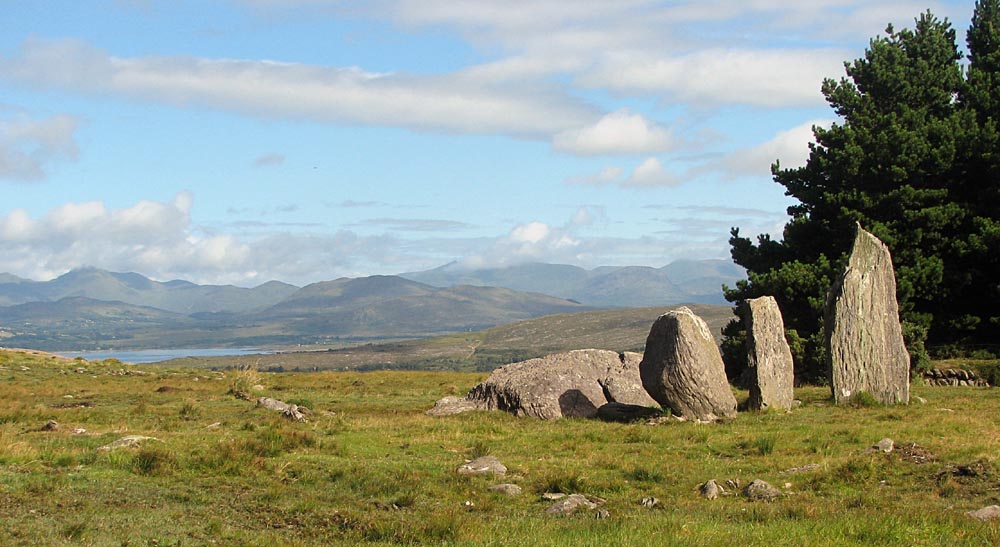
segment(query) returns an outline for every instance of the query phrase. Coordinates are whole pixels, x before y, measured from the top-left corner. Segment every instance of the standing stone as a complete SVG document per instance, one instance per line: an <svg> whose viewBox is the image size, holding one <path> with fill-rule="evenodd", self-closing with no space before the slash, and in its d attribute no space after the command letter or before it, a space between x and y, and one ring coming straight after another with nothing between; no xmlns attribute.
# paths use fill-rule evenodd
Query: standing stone
<svg viewBox="0 0 1000 547"><path fill-rule="evenodd" d="M910 359L904 343L896 298L896 284L890 253L883 243L858 225L847 268L831 289L828 299L825 319L827 352L831 386L835 402L839 404L849 401L857 393L866 392L884 404L908 403L909 397L909 377Z"/></svg>
<svg viewBox="0 0 1000 547"><path fill-rule="evenodd" d="M782 317L776 301L771 295L747 300L745 318L747 325L747 347L748 361L752 376L748 405L750 409L759 410L771 409L790 410L794 400L793 389L793 362L791 352L786 340Z"/></svg>
<svg viewBox="0 0 1000 547"><path fill-rule="evenodd" d="M644 355L639 367L642 383L648 393L660 404L671 409L673 413L684 418L705 421L735 416L737 403L727 380L721 355L706 323L685 306L659 317L654 323L648 336Z"/></svg>

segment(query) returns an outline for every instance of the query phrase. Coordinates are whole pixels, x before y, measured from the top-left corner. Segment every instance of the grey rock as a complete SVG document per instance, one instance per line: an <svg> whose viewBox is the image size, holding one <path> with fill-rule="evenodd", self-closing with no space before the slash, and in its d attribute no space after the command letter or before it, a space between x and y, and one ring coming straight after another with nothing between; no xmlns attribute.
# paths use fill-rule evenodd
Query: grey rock
<svg viewBox="0 0 1000 547"><path fill-rule="evenodd" d="M647 420L661 417L664 413L659 409L636 405L614 402L603 404L597 411L597 418L603 421L609 422L628 423Z"/></svg>
<svg viewBox="0 0 1000 547"><path fill-rule="evenodd" d="M859 224L846 269L830 290L825 317L827 356L831 387L835 402L839 404L847 402L856 394L866 392L884 404L908 403L909 399L909 376L910 358L904 344L896 297L896 283L890 253L886 246L873 235L863 230Z"/></svg>
<svg viewBox="0 0 1000 547"><path fill-rule="evenodd" d="M766 296L746 301L744 319L747 324L747 337L746 342L748 361L751 372L748 407L754 410L776 409L781 410L790 410L794 399L793 390L794 384L792 355L786 340L782 317L776 301L773 296Z"/></svg>
<svg viewBox="0 0 1000 547"><path fill-rule="evenodd" d="M884 453L891 453L895 446L894 440L890 438L883 438L871 447Z"/></svg>
<svg viewBox="0 0 1000 547"><path fill-rule="evenodd" d="M653 497L643 498L640 502L641 506L649 508L654 508L660 506L660 499Z"/></svg>
<svg viewBox="0 0 1000 547"><path fill-rule="evenodd" d="M289 404L276 399L265 397L261 397L256 400L256 405L263 408L280 412L287 418L292 420L302 422L307 420L305 415L308 410L303 407L301 408L294 404Z"/></svg>
<svg viewBox="0 0 1000 547"><path fill-rule="evenodd" d="M705 498L710 500L718 498L721 495L725 495L725 489L713 479L711 479L700 486L699 491L700 495Z"/></svg>
<svg viewBox="0 0 1000 547"><path fill-rule="evenodd" d="M798 467L787 469L779 473L782 474L795 474L800 473L807 472L819 469L822 465L813 463Z"/></svg>
<svg viewBox="0 0 1000 547"><path fill-rule="evenodd" d="M771 501L782 496L781 491L764 481L759 479L755 479L744 489L743 493L746 498L752 501Z"/></svg>
<svg viewBox="0 0 1000 547"><path fill-rule="evenodd" d="M519 496L522 492L522 488L515 484L507 483L490 486L487 490L491 492L495 492L509 496Z"/></svg>
<svg viewBox="0 0 1000 547"><path fill-rule="evenodd" d="M546 509L546 513L552 515L566 515L571 514L581 509L591 511L597 509L599 505L581 494L571 494L553 504Z"/></svg>
<svg viewBox="0 0 1000 547"><path fill-rule="evenodd" d="M632 352L621 354L609 350L587 349L561 353L504 366L494 371L487 380L472 389L466 398L480 408L502 410L521 416L529 416L545 419L568 417L594 418L600 407L609 402L617 402L652 407L657 403L644 392L639 376L638 364L642 356Z"/></svg>
<svg viewBox="0 0 1000 547"><path fill-rule="evenodd" d="M711 421L721 418L735 416L737 403L726 377L721 355L706 323L685 306L659 317L654 323L647 338L644 355L640 365L640 372L643 385L648 393L663 406L671 409L673 413L684 418L702 421Z"/></svg>
<svg viewBox="0 0 1000 547"><path fill-rule="evenodd" d="M459 397L449 396L441 399L436 402L434 407L426 411L427 415L440 417L441 416L448 416L470 411L481 410L481 405L464 397Z"/></svg>
<svg viewBox="0 0 1000 547"><path fill-rule="evenodd" d="M548 501L553 501L560 500L568 496L564 493L554 492L547 492L542 494L542 499Z"/></svg>
<svg viewBox="0 0 1000 547"><path fill-rule="evenodd" d="M41 431L58 431L60 428L60 424L55 420L49 420L45 425L40 428Z"/></svg>
<svg viewBox="0 0 1000 547"><path fill-rule="evenodd" d="M97 448L98 451L110 451L125 448L139 448L143 442L150 441L157 441L162 442L161 440L153 437L138 435L129 435L120 438L112 442Z"/></svg>
<svg viewBox="0 0 1000 547"><path fill-rule="evenodd" d="M461 475L487 475L502 476L506 474L507 468L495 456L483 456L464 464L458 467L457 473Z"/></svg>
<svg viewBox="0 0 1000 547"><path fill-rule="evenodd" d="M600 520L604 519L608 519L611 516L609 511L605 509L599 509L595 514L595 518Z"/></svg>
<svg viewBox="0 0 1000 547"><path fill-rule="evenodd" d="M966 515L981 521L988 521L1000 518L1000 506L996 505L992 505L973 511L966 512Z"/></svg>

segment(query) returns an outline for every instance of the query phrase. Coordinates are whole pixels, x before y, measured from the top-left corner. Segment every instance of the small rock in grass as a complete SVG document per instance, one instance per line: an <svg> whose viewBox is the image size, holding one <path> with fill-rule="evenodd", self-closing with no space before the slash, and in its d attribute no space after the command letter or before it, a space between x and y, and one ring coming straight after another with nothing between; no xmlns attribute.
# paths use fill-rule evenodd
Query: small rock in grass
<svg viewBox="0 0 1000 547"><path fill-rule="evenodd" d="M41 429L43 431L56 431L60 429L60 425L57 421L53 420L49 420Z"/></svg>
<svg viewBox="0 0 1000 547"><path fill-rule="evenodd" d="M582 494L572 494L556 502L546 510L546 514L557 515L566 515L571 514L582 508L586 510L594 510L598 508L599 504L592 501Z"/></svg>
<svg viewBox="0 0 1000 547"><path fill-rule="evenodd" d="M110 443L97 448L98 451L109 451L121 448L130 448L139 447L142 442L149 440L160 441L160 439L139 435L128 435Z"/></svg>
<svg viewBox="0 0 1000 547"><path fill-rule="evenodd" d="M566 497L567 495L563 493L558 493L548 492L541 495L542 499L548 501L553 501L560 500Z"/></svg>
<svg viewBox="0 0 1000 547"><path fill-rule="evenodd" d="M659 506L660 500L654 497L648 497L642 499L640 503L641 506L649 508L653 508Z"/></svg>
<svg viewBox="0 0 1000 547"><path fill-rule="evenodd" d="M600 520L601 519L606 519L610 518L610 513L608 510L604 509L599 509L595 515L595 518Z"/></svg>
<svg viewBox="0 0 1000 547"><path fill-rule="evenodd" d="M744 489L743 493L745 497L752 501L771 501L782 496L780 491L768 483L759 479L755 479Z"/></svg>
<svg viewBox="0 0 1000 547"><path fill-rule="evenodd" d="M461 475L488 475L501 476L506 475L507 469L495 456L483 456L458 467L457 473Z"/></svg>
<svg viewBox="0 0 1000 547"><path fill-rule="evenodd" d="M495 492L506 495L511 496L516 496L522 494L522 489L519 485L508 483L500 484L489 487L487 491Z"/></svg>
<svg viewBox="0 0 1000 547"><path fill-rule="evenodd" d="M721 495L725 495L725 490L713 479L703 483L699 489L701 496L710 500L718 498Z"/></svg>
<svg viewBox="0 0 1000 547"><path fill-rule="evenodd" d="M966 515L984 522L1000 518L1000 505L992 505L973 511L966 512Z"/></svg>
<svg viewBox="0 0 1000 547"><path fill-rule="evenodd" d="M876 449L884 453L891 453L895 446L893 439L889 438L883 438L875 444L872 448Z"/></svg>

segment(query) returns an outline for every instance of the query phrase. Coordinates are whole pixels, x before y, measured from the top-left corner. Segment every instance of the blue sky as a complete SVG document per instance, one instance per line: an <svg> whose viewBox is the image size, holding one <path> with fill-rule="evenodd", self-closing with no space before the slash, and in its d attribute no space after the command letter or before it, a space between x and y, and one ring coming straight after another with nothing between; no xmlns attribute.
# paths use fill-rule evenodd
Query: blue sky
<svg viewBox="0 0 1000 547"><path fill-rule="evenodd" d="M813 124L829 124L834 117L818 90L824 77L842 77L844 60L857 58L890 21L899 29L927 8L953 22L961 38L971 19L972 3L844 0L612 1L548 0L198 0L31 0L4 4L0 19L0 271L42 281L83 266L142 273L152 278L251 286L273 279L300 284L343 277L423 270L454 261L471 268L537 261L582 265L663 265L680 258L728 258L729 227L740 226L743 234L780 233L789 201L768 173L775 158L787 166L803 163Z"/></svg>

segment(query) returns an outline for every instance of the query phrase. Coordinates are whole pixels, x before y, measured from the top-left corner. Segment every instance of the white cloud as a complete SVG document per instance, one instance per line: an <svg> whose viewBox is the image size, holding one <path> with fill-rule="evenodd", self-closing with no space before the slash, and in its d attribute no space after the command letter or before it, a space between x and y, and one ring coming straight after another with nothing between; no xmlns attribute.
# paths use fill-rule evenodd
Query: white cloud
<svg viewBox="0 0 1000 547"><path fill-rule="evenodd" d="M83 42L73 40L51 41L27 40L18 57L0 59L0 72L22 83L97 93L117 93L130 97L169 103L180 106L199 105L257 116L313 120L323 122L398 126L424 130L543 137L580 125L593 116L593 109L564 93L559 87L542 82L518 86L493 86L461 74L425 76L369 73L357 68L326 67L292 63L182 57L116 58Z"/></svg>
<svg viewBox="0 0 1000 547"><path fill-rule="evenodd" d="M670 131L658 126L640 114L635 114L626 109L621 109L604 116L594 124L581 129L568 130L557 134L553 140L553 147L559 151L582 155L619 154L639 154L665 151L673 145L673 138Z"/></svg>
<svg viewBox="0 0 1000 547"><path fill-rule="evenodd" d="M783 168L792 168L805 165L809 152L808 144L814 140L812 126L829 127L833 120L814 120L778 133L770 140L761 144L739 150L727 157L723 162L705 167L710 170L720 168L730 177L753 176L757 177L770 175L770 166L778 159Z"/></svg>
<svg viewBox="0 0 1000 547"><path fill-rule="evenodd" d="M666 170L658 159L654 157L650 157L645 160L636 167L628 178L624 182L622 186L632 188L657 187L667 187L680 185L683 181L675 174Z"/></svg>
<svg viewBox="0 0 1000 547"><path fill-rule="evenodd" d="M46 166L56 160L77 158L78 152L75 135L79 122L76 118L66 115L59 115L41 119L32 119L22 114L0 117L0 179L8 179L20 181L37 181L46 179Z"/></svg>
<svg viewBox="0 0 1000 547"><path fill-rule="evenodd" d="M595 71L581 76L581 82L589 87L605 88L621 93L655 95L671 100L706 105L739 104L767 107L816 106L824 104L820 88L823 78L841 74L846 53L842 51L809 49L777 50L726 49L714 48L676 56L651 56L647 54L615 53L608 55L604 64Z"/></svg>

